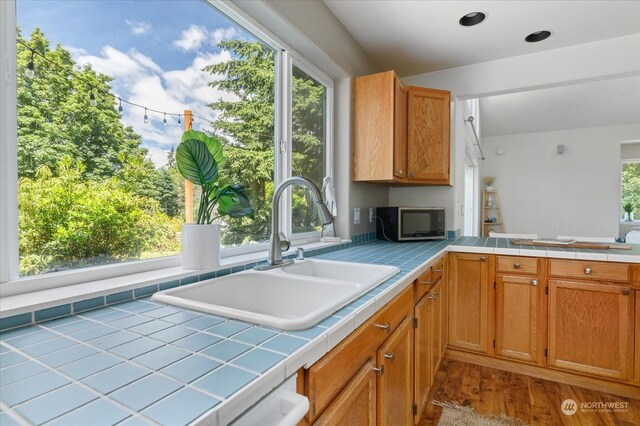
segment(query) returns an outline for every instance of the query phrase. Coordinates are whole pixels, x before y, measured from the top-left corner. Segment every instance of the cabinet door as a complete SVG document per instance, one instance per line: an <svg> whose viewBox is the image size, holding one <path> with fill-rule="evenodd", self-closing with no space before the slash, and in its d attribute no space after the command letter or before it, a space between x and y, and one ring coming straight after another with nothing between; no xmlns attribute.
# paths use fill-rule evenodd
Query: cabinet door
<svg viewBox="0 0 640 426"><path fill-rule="evenodd" d="M440 301L441 313L440 334L441 354L440 358L442 358L446 349L447 343L448 310L448 281L449 277L448 266L448 257L445 257L443 264L443 272L441 280Z"/></svg>
<svg viewBox="0 0 640 426"><path fill-rule="evenodd" d="M499 275L496 280L496 325L495 329L496 349L496 355L523 361L538 362L539 342L540 301L542 285L539 285L537 278L517 276L503 276Z"/></svg>
<svg viewBox="0 0 640 426"><path fill-rule="evenodd" d="M373 360L369 360L359 371L349 384L336 398L314 424L331 426L338 425L351 426L353 425L372 426L376 424L376 376Z"/></svg>
<svg viewBox="0 0 640 426"><path fill-rule="evenodd" d="M408 154L407 158L409 175L409 180L422 181L438 184L449 184L450 152L450 92L416 87L408 87Z"/></svg>
<svg viewBox="0 0 640 426"><path fill-rule="evenodd" d="M378 378L378 425L411 425L413 418L412 412L413 392L413 329L411 316L407 316L401 324L378 351L378 364L382 369Z"/></svg>
<svg viewBox="0 0 640 426"><path fill-rule="evenodd" d="M414 375L414 403L417 407L417 411L414 418L416 424L420 421L424 409L428 401L427 399L430 387L432 383L430 360L431 327L429 323L431 316L432 302L426 295L416 304L414 313L417 322L417 326L414 330L414 337L415 341L414 348L414 364L415 368Z"/></svg>
<svg viewBox="0 0 640 426"><path fill-rule="evenodd" d="M624 380L628 380L632 355L632 311L633 303L629 288L619 285L571 281L549 280L549 364L559 368L598 376Z"/></svg>
<svg viewBox="0 0 640 426"><path fill-rule="evenodd" d="M395 137L393 143L394 148L393 169L393 175L404 180L407 176L407 91L402 85L398 77L394 75L395 99L394 124L394 131Z"/></svg>
<svg viewBox="0 0 640 426"><path fill-rule="evenodd" d="M635 381L640 383L640 291L635 291L635 318L634 322L635 336Z"/></svg>
<svg viewBox="0 0 640 426"><path fill-rule="evenodd" d="M442 286L438 283L432 290L427 296L427 297L431 304L430 313L430 320L428 325L430 341L429 342L429 352L430 360L429 364L430 372L430 386L432 385L435 377L435 373L439 365L441 357L441 326L442 318L441 299L440 294Z"/></svg>
<svg viewBox="0 0 640 426"><path fill-rule="evenodd" d="M487 352L488 312L488 257L483 255L452 253L449 258L449 325L448 342L450 346L483 353Z"/></svg>

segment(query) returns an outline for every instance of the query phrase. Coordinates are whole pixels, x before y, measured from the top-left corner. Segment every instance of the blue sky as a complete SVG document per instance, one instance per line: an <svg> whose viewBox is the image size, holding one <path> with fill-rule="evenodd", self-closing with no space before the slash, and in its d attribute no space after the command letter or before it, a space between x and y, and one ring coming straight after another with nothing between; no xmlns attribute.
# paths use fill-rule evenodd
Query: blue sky
<svg viewBox="0 0 640 426"><path fill-rule="evenodd" d="M78 63L91 63L95 69L113 77L113 92L125 99L156 109L169 112L180 112L190 108L196 114L214 119L217 114L206 105L220 98L233 99L233 95L216 91L206 85L213 77L201 71L205 65L230 59L228 53L220 51L214 44L222 40L253 37L210 5L200 0L17 0L17 21L24 37L28 37L34 28L39 27L54 46L58 42L71 51ZM178 143L182 130L175 118L168 118L170 126L162 126L162 115L148 113L152 122L146 126L143 122L144 110L125 105L122 121L141 134L153 160L160 166L165 160L167 151ZM196 129L206 123L196 121Z"/></svg>

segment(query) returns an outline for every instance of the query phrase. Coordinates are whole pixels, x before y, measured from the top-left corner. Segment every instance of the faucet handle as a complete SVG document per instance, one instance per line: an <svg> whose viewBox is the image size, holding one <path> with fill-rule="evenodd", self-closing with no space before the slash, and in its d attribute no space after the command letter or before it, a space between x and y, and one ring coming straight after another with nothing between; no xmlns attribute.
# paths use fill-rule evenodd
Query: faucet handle
<svg viewBox="0 0 640 426"><path fill-rule="evenodd" d="M282 252L287 251L290 249L291 245L291 243L287 238L283 232L280 232L279 234L280 244L280 248Z"/></svg>

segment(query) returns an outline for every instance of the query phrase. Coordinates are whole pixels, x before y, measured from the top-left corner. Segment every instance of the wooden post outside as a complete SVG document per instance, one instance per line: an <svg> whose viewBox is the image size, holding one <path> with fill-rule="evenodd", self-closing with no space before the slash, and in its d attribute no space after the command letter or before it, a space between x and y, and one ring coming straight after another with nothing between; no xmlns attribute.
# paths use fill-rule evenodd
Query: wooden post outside
<svg viewBox="0 0 640 426"><path fill-rule="evenodd" d="M193 183L185 179L184 183L185 195L185 223L194 223L193 198ZM184 130L186 131L192 129L192 119L193 119L191 110L184 110Z"/></svg>

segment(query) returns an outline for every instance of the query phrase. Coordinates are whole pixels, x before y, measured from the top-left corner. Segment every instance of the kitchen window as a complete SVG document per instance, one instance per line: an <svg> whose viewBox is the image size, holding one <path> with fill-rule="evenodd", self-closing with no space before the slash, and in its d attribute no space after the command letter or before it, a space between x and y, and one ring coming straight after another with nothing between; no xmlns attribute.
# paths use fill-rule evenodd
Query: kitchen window
<svg viewBox="0 0 640 426"><path fill-rule="evenodd" d="M199 1L95 2L35 1L19 0L1 2L3 51L11 61L2 63L2 75L6 77L2 93L0 173L0 282L17 281L63 285L179 265L180 227L184 220L184 186L175 166L175 151L189 110L193 115L192 128L213 133L223 141L227 162L223 176L248 186L255 218L227 219L223 225L222 257L266 249L270 225L271 197L275 185L293 175L304 174L321 187L325 176L331 176L332 80L277 41L252 25L225 3ZM295 240L319 240L320 228L305 191L294 187L287 195L281 207L281 229ZM95 24L94 16L108 17Z"/></svg>
<svg viewBox="0 0 640 426"><path fill-rule="evenodd" d="M621 220L623 223L627 221L640 220L640 159L636 160L623 160L621 167L622 171L621 178ZM625 206L628 205L633 209L630 214L625 211Z"/></svg>

